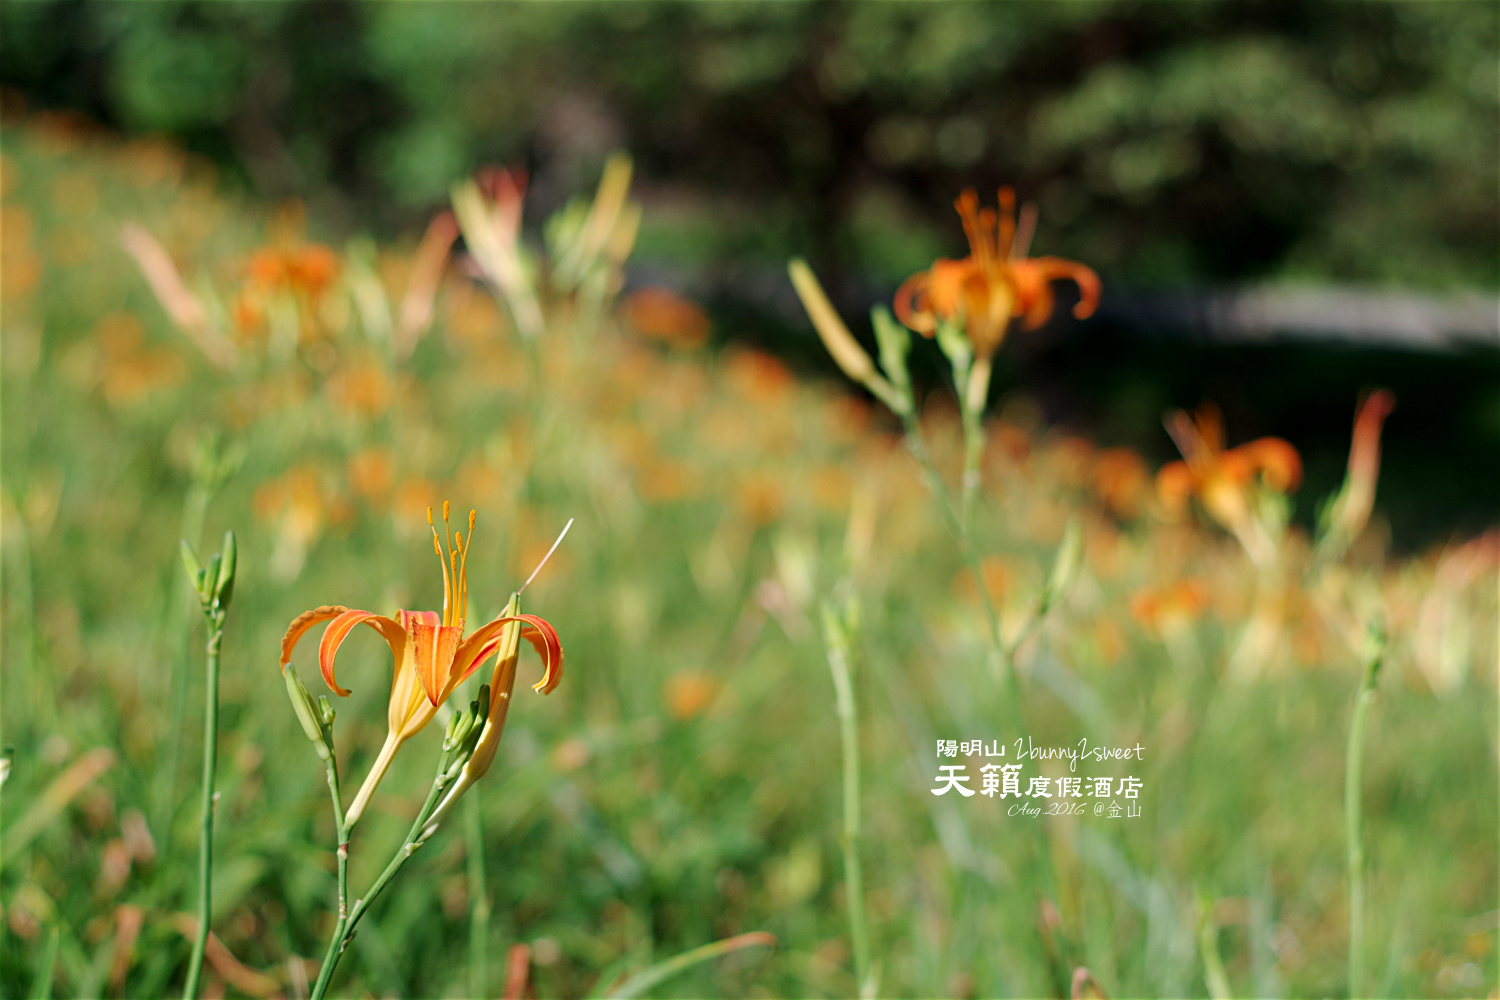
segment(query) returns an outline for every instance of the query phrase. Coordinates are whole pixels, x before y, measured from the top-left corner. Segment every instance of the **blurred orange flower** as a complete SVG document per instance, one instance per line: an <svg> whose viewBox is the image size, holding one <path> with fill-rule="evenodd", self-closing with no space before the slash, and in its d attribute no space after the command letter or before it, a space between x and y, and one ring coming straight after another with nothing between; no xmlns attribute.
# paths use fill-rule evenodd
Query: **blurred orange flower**
<svg viewBox="0 0 1500 1000"><path fill-rule="evenodd" d="M1129 448L1118 447L1100 451L1094 467L1093 484L1094 491L1110 510L1123 519L1130 519L1139 514L1150 477L1144 461L1138 454Z"/></svg>
<svg viewBox="0 0 1500 1000"><path fill-rule="evenodd" d="M1013 189L1004 186L999 193L1000 211L980 208L976 191L967 188L955 202L968 238L971 255L960 260L938 259L930 269L912 276L898 288L893 306L897 316L905 325L924 336L933 337L940 321L961 322L978 358L989 359L1000 345L1013 317L1022 317L1025 329L1037 329L1051 316L1055 303L1050 282L1066 278L1076 283L1082 296L1073 313L1081 319L1091 315L1099 301L1100 283L1096 273L1083 264L1054 257L1026 258L1035 219L1034 212L1024 211L1018 228Z"/></svg>
<svg viewBox="0 0 1500 1000"><path fill-rule="evenodd" d="M391 487L393 474L392 461L388 450L380 447L369 447L358 452L348 460L347 477L350 485L357 494L372 502L382 499Z"/></svg>
<svg viewBox="0 0 1500 1000"><path fill-rule="evenodd" d="M641 335L677 348L688 349L699 347L706 343L710 332L710 321L703 309L669 289L654 287L647 287L631 293L622 304L623 317L628 325Z"/></svg>
<svg viewBox="0 0 1500 1000"><path fill-rule="evenodd" d="M710 705L717 693L718 685L709 677L698 671L679 671L668 679L663 690L663 699L671 716L679 721L686 721L700 714Z"/></svg>
<svg viewBox="0 0 1500 1000"><path fill-rule="evenodd" d="M305 337L314 329L314 319L327 292L340 273L341 264L333 249L321 244L295 244L282 247L264 247L252 253L245 265L245 277L231 310L237 334L242 341L254 340L266 322L268 310L275 299L289 297L294 304L301 323L300 333Z"/></svg>
<svg viewBox="0 0 1500 1000"><path fill-rule="evenodd" d="M1277 437L1265 437L1226 451L1221 416L1216 406L1204 405L1194 418L1179 410L1169 414L1165 425L1185 458L1162 467L1157 478L1157 491L1168 512L1176 518L1184 514L1190 496L1196 495L1209 514L1224 527L1234 533L1257 563L1266 563L1274 554L1267 549L1272 544L1257 527L1250 494L1257 481L1279 494L1294 491L1300 483L1302 471L1301 460L1293 445Z"/></svg>
<svg viewBox="0 0 1500 1000"><path fill-rule="evenodd" d="M356 625L366 624L384 637L392 650L394 670L388 713L389 736L350 808L347 823L356 822L401 745L430 722L438 707L481 663L500 649L504 626L519 622L522 633L544 659L545 673L534 689L548 694L562 678L563 652L556 630L542 618L532 615L501 615L464 638L467 597L466 557L469 546L462 532L448 534L446 555L429 508L428 519L443 572L444 596L443 612L399 611L395 619L341 606L322 606L303 613L292 622L282 641L281 665L283 674L298 641L315 624L329 620L319 647L320 669L327 685L339 697L351 694L335 680L334 663L339 647ZM449 504L444 504L445 533L449 530ZM475 512L469 515L469 543L473 535Z"/></svg>
<svg viewBox="0 0 1500 1000"><path fill-rule="evenodd" d="M1158 588L1146 588L1136 592L1130 600L1130 612L1135 621L1149 632L1159 635L1182 627L1199 618L1210 603L1207 588L1200 580L1189 578Z"/></svg>

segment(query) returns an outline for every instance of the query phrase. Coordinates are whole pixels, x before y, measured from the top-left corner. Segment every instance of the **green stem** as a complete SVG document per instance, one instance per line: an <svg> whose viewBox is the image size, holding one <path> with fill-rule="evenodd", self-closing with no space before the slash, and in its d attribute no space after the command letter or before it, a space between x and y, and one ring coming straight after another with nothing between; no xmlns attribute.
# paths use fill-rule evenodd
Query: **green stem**
<svg viewBox="0 0 1500 1000"><path fill-rule="evenodd" d="M322 1000L326 992L337 964L354 936L358 922L407 861L425 842L424 827L450 781L444 773L440 771L416 819L394 857L363 898L357 900L348 908L346 917L338 921L317 980L310 994L309 1000ZM341 887L341 902L348 897Z"/></svg>
<svg viewBox="0 0 1500 1000"><path fill-rule="evenodd" d="M1369 659L1356 697L1346 757L1345 796L1346 841L1349 891L1349 925L1348 990L1351 998L1360 996L1364 977L1364 878L1365 862L1361 816L1362 763L1367 720L1375 695L1382 655L1378 650Z"/></svg>
<svg viewBox="0 0 1500 1000"><path fill-rule="evenodd" d="M199 601L190 581L184 586L180 578L169 599L168 620L170 679L171 704L170 727L163 735L166 746L166 760L158 778L156 827L163 839L163 851L170 851L172 836L172 817L178 800L177 791L181 759L181 741L175 737L184 730L187 710L187 651L182 637L187 634L190 614ZM184 496L179 535L197 547L201 539L211 492L195 482Z"/></svg>
<svg viewBox="0 0 1500 1000"><path fill-rule="evenodd" d="M225 616L223 610L218 610L209 617L209 634L207 644L207 683L204 730L202 811L199 858L199 874L198 923L184 993L184 1000L196 1000L208 937L211 915L212 871L212 846L216 800L214 789L217 764L218 699L220 654Z"/></svg>
<svg viewBox="0 0 1500 1000"><path fill-rule="evenodd" d="M315 987L311 996L319 996L326 987L337 958L335 948L343 941L349 920L348 897L348 875L349 831L342 804L336 757L330 754L326 761L327 779L330 790L337 840L337 919L333 938Z"/></svg>
<svg viewBox="0 0 1500 1000"><path fill-rule="evenodd" d="M482 819L478 787L472 787L467 791L465 805L467 865L471 913L469 960L469 994L477 1000L487 997L487 946L490 910L485 877Z"/></svg>
<svg viewBox="0 0 1500 1000"><path fill-rule="evenodd" d="M923 467L931 489L935 495L953 533L972 578L986 618L989 638L999 658L999 663L1015 705L1019 707L1019 684L1015 674L1014 661L1004 640L998 611L984 582L982 564L959 512L954 506L951 495L923 439L914 416L906 420L906 443Z"/></svg>
<svg viewBox="0 0 1500 1000"><path fill-rule="evenodd" d="M860 773L857 706L848 660L848 652L841 642L829 646L827 657L835 688L837 713L840 724L843 764L843 828L842 845L856 977L860 996L866 995L870 974L871 950L864 896L859 846L861 838Z"/></svg>
<svg viewBox="0 0 1500 1000"><path fill-rule="evenodd" d="M988 392L992 370L990 358L981 357L976 359L969 373L964 395L961 401L964 444L964 467L962 483L961 522L964 535L969 538L972 534L974 509L981 481L981 464L986 438L982 417L988 400Z"/></svg>
<svg viewBox="0 0 1500 1000"><path fill-rule="evenodd" d="M1013 644L1005 643L999 613L985 584L981 560L965 519L954 506L951 494L923 440L917 417L914 413L903 416L908 447L923 466L930 486L949 524L971 575L985 615L996 668L1006 689L1006 711L1009 723L1021 738L1029 740L1015 656L1020 646L1040 624L1046 608L1040 604ZM1022 860L1017 867L1040 903L1056 896L1056 875L1044 828L1039 824L1033 827L1034 860ZM1045 941L1039 923L1028 922L1037 943L1037 954L1046 953ZM1066 968L1052 969L1059 989L1066 987ZM979 436L979 446L966 448L966 454L982 455L983 443Z"/></svg>

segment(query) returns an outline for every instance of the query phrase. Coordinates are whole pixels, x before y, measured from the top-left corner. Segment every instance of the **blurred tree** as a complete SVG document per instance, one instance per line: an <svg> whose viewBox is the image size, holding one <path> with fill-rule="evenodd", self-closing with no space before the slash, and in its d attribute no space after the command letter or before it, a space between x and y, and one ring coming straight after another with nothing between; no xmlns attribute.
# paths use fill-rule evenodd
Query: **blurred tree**
<svg viewBox="0 0 1500 1000"><path fill-rule="evenodd" d="M1497 286L1500 8L1483 1L1436 4L1166 3L491 3L113 3L96 0L9 1L0 6L0 78L39 105L78 107L128 131L170 131L271 196L304 195L333 226L402 226L443 198L449 183L484 161L527 161L537 175L532 196L549 209L588 179L609 147L628 146L666 210L642 237L646 254L730 264L813 250L820 272L888 283L961 244L948 204L961 186L1013 183L1043 209L1039 249L1087 260L1110 274L1157 285L1267 276L1448 288Z"/></svg>

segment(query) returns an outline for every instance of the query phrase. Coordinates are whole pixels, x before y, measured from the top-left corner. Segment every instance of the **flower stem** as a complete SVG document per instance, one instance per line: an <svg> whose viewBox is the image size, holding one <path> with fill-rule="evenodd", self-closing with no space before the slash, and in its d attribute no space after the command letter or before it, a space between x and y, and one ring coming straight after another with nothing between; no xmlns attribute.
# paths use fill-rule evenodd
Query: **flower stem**
<svg viewBox="0 0 1500 1000"><path fill-rule="evenodd" d="M490 910L485 877L482 818L478 787L468 789L465 803L467 866L470 900L469 995L479 1000L487 997L487 946Z"/></svg>
<svg viewBox="0 0 1500 1000"><path fill-rule="evenodd" d="M982 478L981 465L986 438L983 420L992 370L990 357L981 357L976 359L969 373L964 395L961 401L964 445L964 464L961 500L961 523L965 537L972 534L974 509Z"/></svg>
<svg viewBox="0 0 1500 1000"><path fill-rule="evenodd" d="M187 649L185 637L188 632L190 614L196 598L190 582L184 591L180 582L172 590L167 609L170 672L169 689L171 693L170 727L163 735L167 758L158 775L155 828L161 831L164 852L171 849L173 811L178 801L177 792L181 764L179 735L184 730L187 712ZM211 492L195 481L186 491L181 515L180 536L197 545L201 539Z"/></svg>
<svg viewBox="0 0 1500 1000"><path fill-rule="evenodd" d="M970 530L967 513L955 508L951 494L925 443L915 413L903 416L907 446L923 466L929 485L946 517L971 575L986 618L995 669L1006 689L1006 713L1018 736L1029 741L1029 729L1026 723L1015 656L1021 645L1041 623L1048 606L1040 603L1013 643L1006 643L997 609L984 581L982 564ZM1032 838L1035 858L1018 864L1023 879L1035 894L1037 906L1056 896L1054 866L1044 827L1037 823ZM968 466L972 463L976 488L978 477L978 461L983 451L982 423L971 433L967 414L965 418L966 456L965 499L968 504ZM1028 922L1038 939L1037 952L1046 952L1045 940L1039 925ZM1053 969L1059 976L1066 971Z"/></svg>
<svg viewBox="0 0 1500 1000"><path fill-rule="evenodd" d="M1382 643L1374 642L1355 701L1346 758L1345 795L1345 813L1349 900L1348 990L1350 998L1361 996L1364 976L1364 886L1365 863L1361 816L1362 763L1367 719L1375 697L1378 675L1383 659Z"/></svg>
<svg viewBox="0 0 1500 1000"><path fill-rule="evenodd" d="M218 699L220 656L225 615L221 608L209 616L209 633L207 643L207 684L204 731L202 811L199 858L199 874L198 923L184 993L184 1000L195 1000L197 993L210 927L212 883L212 847L216 798L214 790L217 761Z"/></svg>
<svg viewBox="0 0 1500 1000"><path fill-rule="evenodd" d="M451 782L446 774L440 771L415 821L389 864L364 896L345 909L347 877L341 870L340 888L341 918L337 923L317 980L309 996L309 1000L323 1000L336 967L353 936L359 921L409 858L425 843L427 836L424 829L443 792ZM340 859L341 867L347 863L346 849ZM341 836L347 832L347 824L340 823Z"/></svg>
<svg viewBox="0 0 1500 1000"><path fill-rule="evenodd" d="M827 658L836 692L836 709L840 724L843 764L843 834L841 840L844 859L847 898L856 977L860 995L864 997L873 985L870 980L871 949L864 895L859 847L861 838L860 779L857 706L849 663L849 649L846 641L836 641L829 644Z"/></svg>

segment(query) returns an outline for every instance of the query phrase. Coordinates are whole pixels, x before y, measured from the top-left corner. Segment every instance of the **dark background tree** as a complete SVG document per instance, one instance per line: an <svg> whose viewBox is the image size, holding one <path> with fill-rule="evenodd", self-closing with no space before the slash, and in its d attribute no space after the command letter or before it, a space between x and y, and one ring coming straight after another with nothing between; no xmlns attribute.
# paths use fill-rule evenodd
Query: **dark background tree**
<svg viewBox="0 0 1500 1000"><path fill-rule="evenodd" d="M781 268L788 255L808 255L852 316L936 256L963 252L952 200L961 187L1012 184L1042 211L1036 249L1085 261L1103 273L1109 297L1250 282L1356 285L1417 293L1494 292L1500 283L1500 9L1491 3L701 3L242 3L0 2L0 79L34 107L72 107L128 133L165 132L218 163L227 179L259 197L304 199L322 236L415 231L456 180L485 162L525 163L532 171L528 216L535 221L590 184L610 149L632 152L647 213L637 255L638 280L667 280L712 303L719 335L753 339L807 365L825 364L788 299ZM1190 341L1107 313L1086 330L1056 323L1045 335L1008 345L995 392L1024 387L1052 417L1165 458L1171 447L1155 421L1164 407L1218 398L1237 437L1273 431L1297 440L1309 456L1311 498L1337 481L1355 397L1362 385L1390 384L1403 402L1390 427L1388 475L1397 530L1413 541L1492 519L1500 504L1493 469L1500 452L1500 355L1491 345L1440 354L1279 341L1254 347Z"/></svg>

